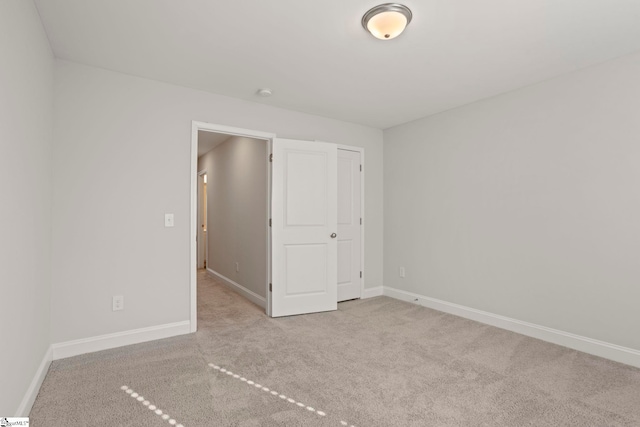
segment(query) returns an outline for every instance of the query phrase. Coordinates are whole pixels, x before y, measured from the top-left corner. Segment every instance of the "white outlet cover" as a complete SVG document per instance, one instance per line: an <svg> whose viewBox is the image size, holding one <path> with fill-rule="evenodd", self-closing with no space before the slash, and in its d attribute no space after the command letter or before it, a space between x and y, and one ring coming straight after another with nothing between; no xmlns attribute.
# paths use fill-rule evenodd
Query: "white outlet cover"
<svg viewBox="0 0 640 427"><path fill-rule="evenodd" d="M116 295L118 296L113 296L112 305L112 309L113 311L117 311L124 310L124 297L121 295Z"/></svg>
<svg viewBox="0 0 640 427"><path fill-rule="evenodd" d="M165 227L174 227L174 214L170 213L166 213L165 216Z"/></svg>

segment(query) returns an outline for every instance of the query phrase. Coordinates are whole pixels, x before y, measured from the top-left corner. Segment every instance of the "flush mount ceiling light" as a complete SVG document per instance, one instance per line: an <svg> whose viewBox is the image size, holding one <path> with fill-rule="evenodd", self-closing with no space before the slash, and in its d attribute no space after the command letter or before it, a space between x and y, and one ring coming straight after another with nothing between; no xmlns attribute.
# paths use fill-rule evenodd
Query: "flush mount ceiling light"
<svg viewBox="0 0 640 427"><path fill-rule="evenodd" d="M403 5L395 3L387 3L374 7L365 13L362 19L362 26L375 37L382 40L390 40L400 35L411 21L412 17L412 13L410 9Z"/></svg>

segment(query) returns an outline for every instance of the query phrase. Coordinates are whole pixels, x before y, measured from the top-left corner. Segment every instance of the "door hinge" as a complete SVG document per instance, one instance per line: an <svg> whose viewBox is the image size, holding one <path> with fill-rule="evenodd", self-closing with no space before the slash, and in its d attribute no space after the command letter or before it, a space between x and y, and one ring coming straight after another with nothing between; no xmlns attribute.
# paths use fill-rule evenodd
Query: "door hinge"
<svg viewBox="0 0 640 427"><path fill-rule="evenodd" d="M273 160L273 154L271 153L269 157L269 162L272 162Z"/></svg>
<svg viewBox="0 0 640 427"><path fill-rule="evenodd" d="M360 166L360 170L362 173L363 168L361 163Z"/></svg>
<svg viewBox="0 0 640 427"><path fill-rule="evenodd" d="M363 223L363 221L361 217L360 219L360 225L364 224Z"/></svg>
<svg viewBox="0 0 640 427"><path fill-rule="evenodd" d="M269 219L269 227L273 226L272 225L272 219Z"/></svg>
<svg viewBox="0 0 640 427"><path fill-rule="evenodd" d="M272 283L269 283L269 291L272 292Z"/></svg>
<svg viewBox="0 0 640 427"><path fill-rule="evenodd" d="M364 277L363 276L363 272L361 270L360 272L360 278Z"/></svg>

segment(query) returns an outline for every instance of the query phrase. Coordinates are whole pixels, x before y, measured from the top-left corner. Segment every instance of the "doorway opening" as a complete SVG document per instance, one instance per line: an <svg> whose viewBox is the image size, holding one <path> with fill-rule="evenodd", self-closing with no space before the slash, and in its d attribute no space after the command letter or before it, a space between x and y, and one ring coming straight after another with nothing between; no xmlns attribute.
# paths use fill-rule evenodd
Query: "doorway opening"
<svg viewBox="0 0 640 427"><path fill-rule="evenodd" d="M206 169L198 172L198 224L199 224L197 236L197 266L198 270L207 268L207 258L208 244L207 223L208 219L207 210L207 173Z"/></svg>
<svg viewBox="0 0 640 427"><path fill-rule="evenodd" d="M191 302L191 332L197 331L197 283L198 271L209 276L265 309L268 307L268 286L270 274L269 258L270 244L268 226L270 191L270 179L268 163L273 135L265 133L198 122L192 122L192 149L191 168L192 172L191 217L192 231L190 284Z"/></svg>

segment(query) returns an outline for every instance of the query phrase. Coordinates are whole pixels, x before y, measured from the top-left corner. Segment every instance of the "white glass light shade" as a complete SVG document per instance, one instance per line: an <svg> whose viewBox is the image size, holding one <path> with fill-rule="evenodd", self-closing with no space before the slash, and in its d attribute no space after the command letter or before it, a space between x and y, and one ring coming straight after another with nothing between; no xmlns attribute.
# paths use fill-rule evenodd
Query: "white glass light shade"
<svg viewBox="0 0 640 427"><path fill-rule="evenodd" d="M387 3L375 7L369 10L363 17L362 22L363 26L375 37L382 40L390 40L400 35L404 30L411 20L412 16L411 12L406 6L394 3Z"/></svg>
<svg viewBox="0 0 640 427"><path fill-rule="evenodd" d="M372 35L378 39L387 40L395 38L403 32L406 27L407 23L406 17L400 13L390 11L392 12L384 12L374 16L370 19L367 25L367 28Z"/></svg>

